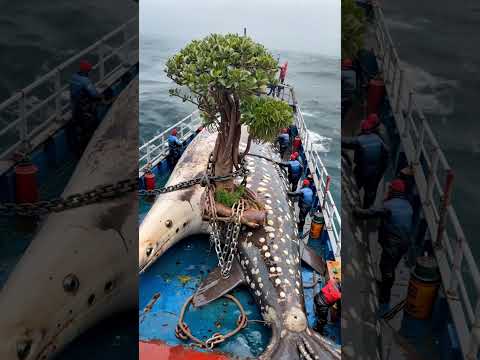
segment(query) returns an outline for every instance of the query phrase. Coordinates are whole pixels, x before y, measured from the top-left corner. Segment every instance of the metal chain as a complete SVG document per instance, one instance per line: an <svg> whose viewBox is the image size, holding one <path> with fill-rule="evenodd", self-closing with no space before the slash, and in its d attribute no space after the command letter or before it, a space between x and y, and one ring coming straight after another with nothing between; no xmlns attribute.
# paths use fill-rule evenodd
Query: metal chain
<svg viewBox="0 0 480 360"><path fill-rule="evenodd" d="M138 179L126 179L110 184L101 185L82 193L77 193L70 195L65 198L55 198L50 200L40 201L33 203L21 203L19 204L10 202L4 203L0 203L0 216L9 216L13 215L32 216L42 215L54 212L59 212L116 198L137 190L138 184ZM170 186L151 190L138 190L138 196L149 196L181 190L199 184L205 185L213 181L222 181L241 176L246 176L250 173L247 168L242 166L240 169L228 175L222 176L203 176Z"/></svg>
<svg viewBox="0 0 480 360"><path fill-rule="evenodd" d="M229 226L233 224L233 230L230 238L227 237L225 246L228 250L228 256L226 261L225 266L222 270L222 275L224 278L228 278L230 274L231 268L237 251L238 239L241 227L241 220L245 207L245 203L242 199L232 207L232 214L233 222L229 223ZM225 256L227 253L225 250Z"/></svg>
<svg viewBox="0 0 480 360"><path fill-rule="evenodd" d="M185 189L198 184L205 186L212 182L219 181L219 182L227 180L234 178L238 176L245 176L249 174L249 170L245 167L243 167L236 171L235 171L228 175L220 176L212 176L208 175L208 168L206 175L201 176L173 185L167 187L159 188L151 190L139 190L138 193L141 196L153 196L161 194L180 190Z"/></svg>
<svg viewBox="0 0 480 360"><path fill-rule="evenodd" d="M136 190L138 185L138 179L125 179L115 183L98 186L91 190L82 193L78 193L70 195L65 198L55 198L51 200L35 202L36 203L0 203L0 216L11 215L33 216L45 214L53 212L59 212L91 204L105 201L125 195Z"/></svg>

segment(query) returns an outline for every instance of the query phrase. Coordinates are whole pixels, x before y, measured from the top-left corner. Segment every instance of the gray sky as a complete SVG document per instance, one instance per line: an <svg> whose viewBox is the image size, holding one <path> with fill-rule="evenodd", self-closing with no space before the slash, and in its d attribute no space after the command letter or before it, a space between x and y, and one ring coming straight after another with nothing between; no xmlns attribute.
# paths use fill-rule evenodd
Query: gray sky
<svg viewBox="0 0 480 360"><path fill-rule="evenodd" d="M227 33L225 32L243 33L243 27L247 27L248 35L271 49L281 49L313 52L340 58L340 0L140 0L140 34L174 36L187 40L204 36L212 32Z"/></svg>

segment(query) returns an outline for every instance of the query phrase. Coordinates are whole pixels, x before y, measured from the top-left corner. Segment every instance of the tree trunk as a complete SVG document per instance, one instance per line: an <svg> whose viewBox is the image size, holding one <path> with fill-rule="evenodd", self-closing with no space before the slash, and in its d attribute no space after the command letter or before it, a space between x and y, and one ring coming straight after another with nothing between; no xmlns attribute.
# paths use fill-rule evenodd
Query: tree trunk
<svg viewBox="0 0 480 360"><path fill-rule="evenodd" d="M214 150L215 172L215 176L224 176L232 173L234 165L238 165L238 149L240 138L241 129L240 120L240 114L239 103L232 100L230 95L224 93L223 96L220 100L222 105L221 118L221 122L219 128L219 134L217 138ZM234 186L233 179L228 179L230 180L216 182L217 189L224 189L228 191L233 191Z"/></svg>

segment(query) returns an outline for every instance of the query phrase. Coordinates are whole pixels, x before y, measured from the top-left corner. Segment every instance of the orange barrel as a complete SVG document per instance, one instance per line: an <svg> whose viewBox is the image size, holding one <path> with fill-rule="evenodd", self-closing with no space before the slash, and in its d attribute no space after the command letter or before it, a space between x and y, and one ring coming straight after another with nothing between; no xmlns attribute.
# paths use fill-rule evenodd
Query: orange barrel
<svg viewBox="0 0 480 360"><path fill-rule="evenodd" d="M293 141L292 143L293 149L294 151L298 151L299 150L302 143L301 140L300 136L296 136Z"/></svg>
<svg viewBox="0 0 480 360"><path fill-rule="evenodd" d="M15 169L16 199L16 203L30 203L37 202L39 197L37 182L37 177L38 169L35 165L30 162L23 162L16 166Z"/></svg>
<svg viewBox="0 0 480 360"><path fill-rule="evenodd" d="M310 230L310 239L317 239L321 238L321 237L325 223L325 220L321 211L317 211L314 215L312 219Z"/></svg>
<svg viewBox="0 0 480 360"><path fill-rule="evenodd" d="M440 283L440 277L437 263L433 257L425 256L417 258L416 264L415 268L411 275L409 283L407 298L405 309L406 312L415 319L424 320L429 318L437 295Z"/></svg>
<svg viewBox="0 0 480 360"><path fill-rule="evenodd" d="M149 171L145 173L144 177L144 181L146 190L151 190L155 189L156 184L155 175L150 171Z"/></svg>
<svg viewBox="0 0 480 360"><path fill-rule="evenodd" d="M379 114L379 107L383 97L385 93L385 88L383 80L378 80L372 79L374 80L370 80L368 87L367 102L367 114L375 113Z"/></svg>

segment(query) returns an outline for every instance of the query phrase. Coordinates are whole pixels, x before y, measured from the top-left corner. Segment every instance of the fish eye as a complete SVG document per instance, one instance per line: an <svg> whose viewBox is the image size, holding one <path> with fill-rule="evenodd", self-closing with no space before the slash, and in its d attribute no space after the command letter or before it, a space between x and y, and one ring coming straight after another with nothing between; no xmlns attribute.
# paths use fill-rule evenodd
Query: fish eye
<svg viewBox="0 0 480 360"><path fill-rule="evenodd" d="M168 219L170 220L166 220L165 224L167 228L170 228L173 224L172 220Z"/></svg>
<svg viewBox="0 0 480 360"><path fill-rule="evenodd" d="M66 276L63 281L63 287L65 291L66 292L75 294L79 287L79 281L78 277L73 274L70 274Z"/></svg>
<svg viewBox="0 0 480 360"><path fill-rule="evenodd" d="M23 360L26 359L30 352L32 344L32 341L30 340L24 340L19 342L18 342L16 346L17 357L19 360Z"/></svg>
<svg viewBox="0 0 480 360"><path fill-rule="evenodd" d="M148 247L146 250L146 255L149 256L151 255L153 248L152 247Z"/></svg>

